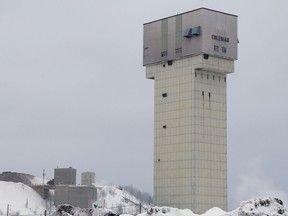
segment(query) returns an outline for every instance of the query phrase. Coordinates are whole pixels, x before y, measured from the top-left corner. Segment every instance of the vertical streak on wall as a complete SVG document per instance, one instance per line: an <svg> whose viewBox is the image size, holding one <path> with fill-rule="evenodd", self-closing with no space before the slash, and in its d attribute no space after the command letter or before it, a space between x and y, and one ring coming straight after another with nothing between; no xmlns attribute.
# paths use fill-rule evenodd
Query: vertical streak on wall
<svg viewBox="0 0 288 216"><path fill-rule="evenodd" d="M168 50L168 19L164 19L162 20L161 29L162 27L161 31L161 35L162 49L161 51L163 52L167 52Z"/></svg>
<svg viewBox="0 0 288 216"><path fill-rule="evenodd" d="M177 17L176 15L176 35L175 48L177 49L182 48L182 15L178 15Z"/></svg>

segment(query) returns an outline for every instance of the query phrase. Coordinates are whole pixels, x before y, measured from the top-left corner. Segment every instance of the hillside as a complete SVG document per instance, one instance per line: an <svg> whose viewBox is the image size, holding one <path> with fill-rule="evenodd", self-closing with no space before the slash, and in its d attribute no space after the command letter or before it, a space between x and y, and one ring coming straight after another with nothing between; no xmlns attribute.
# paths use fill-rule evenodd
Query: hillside
<svg viewBox="0 0 288 216"><path fill-rule="evenodd" d="M99 189L98 196L98 203L101 203L105 208L109 209L118 214L135 214L140 213L140 207L142 212L143 211L144 211L151 207L148 203L146 203L139 199L134 196L122 187L111 186L105 185L99 185L98 183L97 188Z"/></svg>

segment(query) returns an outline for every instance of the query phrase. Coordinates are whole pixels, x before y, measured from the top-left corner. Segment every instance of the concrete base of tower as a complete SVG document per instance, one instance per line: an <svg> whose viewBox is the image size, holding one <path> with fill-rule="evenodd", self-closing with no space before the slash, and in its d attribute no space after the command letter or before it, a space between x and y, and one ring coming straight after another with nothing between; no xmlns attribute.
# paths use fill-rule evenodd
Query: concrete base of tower
<svg viewBox="0 0 288 216"><path fill-rule="evenodd" d="M154 204L158 206L169 206L183 209L187 208L196 213L203 213L213 207L218 207L227 211L227 138L226 127L226 74L234 72L234 61L210 56L207 60L207 56L201 55L174 60L172 64L156 64L146 66L146 72L147 78L154 79L155 83L155 108L154 131Z"/></svg>

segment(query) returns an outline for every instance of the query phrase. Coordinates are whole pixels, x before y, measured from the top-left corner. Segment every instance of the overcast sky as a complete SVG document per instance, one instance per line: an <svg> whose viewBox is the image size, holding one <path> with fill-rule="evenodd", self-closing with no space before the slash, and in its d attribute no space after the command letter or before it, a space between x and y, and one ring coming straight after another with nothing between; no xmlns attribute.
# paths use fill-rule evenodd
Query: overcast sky
<svg viewBox="0 0 288 216"><path fill-rule="evenodd" d="M153 164L153 80L145 80L145 69L142 64L143 23L199 8L204 7L238 15L239 54L235 66L235 73L228 76L228 164L229 204L230 210L238 205L240 201L257 196L277 196L287 201L288 187L288 88L287 84L288 74L287 62L288 58L287 0L272 1L268 0L204 0L142 0L101 1L49 0L44 1L34 0L19 1L11 0L0 0L0 141L1 147L0 172L9 171L28 173L42 177L42 169L46 170L47 178L53 179L54 168L72 167L77 169L78 176L85 171L94 171L98 180L103 179L114 184L132 184L143 191L152 192Z"/></svg>

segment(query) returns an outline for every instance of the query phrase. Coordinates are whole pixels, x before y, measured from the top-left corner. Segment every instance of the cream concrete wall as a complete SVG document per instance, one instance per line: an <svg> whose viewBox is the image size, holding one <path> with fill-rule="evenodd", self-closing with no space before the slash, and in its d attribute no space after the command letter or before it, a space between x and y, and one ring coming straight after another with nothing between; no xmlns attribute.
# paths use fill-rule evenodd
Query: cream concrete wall
<svg viewBox="0 0 288 216"><path fill-rule="evenodd" d="M172 65L162 64L152 65L146 66L146 77L154 79L155 83L154 158L154 204L158 206L171 206L181 208L187 208L196 213L202 213L215 206L227 211L227 159L226 126L226 74L234 71L234 62L230 60L221 59L210 56L207 60L201 55L174 61Z"/></svg>

